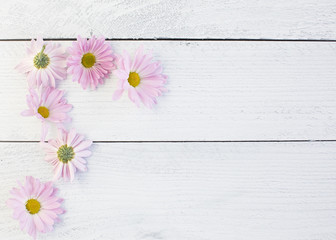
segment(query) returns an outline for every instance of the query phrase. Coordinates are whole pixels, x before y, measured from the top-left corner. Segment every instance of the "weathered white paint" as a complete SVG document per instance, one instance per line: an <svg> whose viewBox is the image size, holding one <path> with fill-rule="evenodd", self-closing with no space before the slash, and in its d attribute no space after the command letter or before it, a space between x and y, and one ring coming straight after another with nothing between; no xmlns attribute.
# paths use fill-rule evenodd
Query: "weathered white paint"
<svg viewBox="0 0 336 240"><path fill-rule="evenodd" d="M146 42L138 42L112 41L113 48L121 54L123 48L133 52L139 45L144 45L145 49L153 51L156 58L162 61L165 74L169 75L168 86L169 92L159 99L158 105L152 110L137 107L128 99L127 94L117 102L112 102L112 93L116 88L117 78L113 77L107 80L105 85L99 87L97 91L83 91L77 83L73 83L70 76L59 87L66 90L68 100L74 107L71 114L74 120L72 126L85 133L94 141L139 141L230 140L336 139L336 43L267 42L178 42L174 41ZM31 117L21 117L20 112L26 108L25 96L27 92L27 84L24 76L13 69L24 55L25 42L0 42L0 56L7 56L0 66L0 75L2 86L0 90L0 131L0 140L40 140L40 121ZM71 42L60 42L65 46L69 46Z"/></svg>
<svg viewBox="0 0 336 240"><path fill-rule="evenodd" d="M65 183L61 181L56 184L60 189L60 196L65 198L64 206L68 212L63 216L62 223L55 225L55 231L38 239L110 239L127 240L131 239L218 240L227 239L244 240L248 239L269 240L314 240L318 239L333 240L336 236L335 222L336 210L336 142L322 143L306 143L149 143L93 144L93 156L88 159L88 172L78 174L73 183ZM21 232L16 221L11 219L11 210L5 207L5 202L9 195L8 191L16 184L16 179L23 180L25 175L32 175L45 181L50 180L52 167L43 160L43 153L37 143L0 143L0 174L0 238L8 240L28 239L27 235Z"/></svg>
<svg viewBox="0 0 336 240"><path fill-rule="evenodd" d="M75 1L63 0L59 1L47 0L2 0L0 11L0 38L30 38L38 36L49 38L66 38L75 37L79 34L88 37L91 33L111 38L238 38L309 39L336 39L336 2L332 0L233 0L172 0L168 1L162 0L139 0L135 1L127 0L87 0Z"/></svg>
<svg viewBox="0 0 336 240"><path fill-rule="evenodd" d="M272 143L252 142L222 143L97 143L92 146L93 156L88 159L89 172L78 175L73 183L57 182L67 212L53 232L38 238L51 240L96 239L128 240L132 239L215 240L332 240L336 239L336 142ZM112 41L113 48L120 53L124 48L132 52L140 45L153 52L156 58L162 61L165 74L169 75L168 87L169 92L159 99L159 105L153 110L139 109L124 96L119 102L112 102L111 98L117 81L114 76L96 91L84 91L68 77L59 87L67 90L67 99L75 106L71 114L74 119L72 126L94 141L129 141L296 140L336 139L336 43L319 42L284 42L134 41ZM80 34L87 37L93 34L113 38L205 38L336 39L336 2L329 0L256 0L170 1L156 0L140 1L120 0L44 1L2 0L0 11L0 39L22 39L40 36L47 38L73 38ZM28 235L21 232L17 222L11 218L11 211L5 205L10 189L28 174L46 181L52 179L51 168L43 159L43 153L38 144L17 142L40 140L40 125L34 118L24 118L19 115L25 107L26 82L24 77L13 69L23 56L25 42L0 42L0 55L2 59L0 66L0 141L15 141L0 143L0 239L12 240L29 239ZM68 42L60 42L65 46L70 46Z"/></svg>

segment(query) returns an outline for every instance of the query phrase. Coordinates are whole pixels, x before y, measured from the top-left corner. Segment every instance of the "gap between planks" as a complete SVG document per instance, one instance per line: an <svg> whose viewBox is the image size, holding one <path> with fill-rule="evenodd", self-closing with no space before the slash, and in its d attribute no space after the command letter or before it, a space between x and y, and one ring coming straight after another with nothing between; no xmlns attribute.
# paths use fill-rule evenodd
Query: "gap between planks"
<svg viewBox="0 0 336 240"><path fill-rule="evenodd" d="M336 140L329 139L331 140L231 140L221 141L217 140L209 141L93 141L93 143L116 143L114 144L121 143L287 143L314 142L336 142ZM39 141L10 141L2 140L0 143L39 143Z"/></svg>
<svg viewBox="0 0 336 240"><path fill-rule="evenodd" d="M336 39L264 39L242 38L106 38L107 41L221 41L226 42L226 41L251 42L336 42ZM77 39L75 38L44 38L45 41L74 41ZM0 41L6 42L7 41L11 42L12 41L29 41L32 39L26 38L24 39L0 39Z"/></svg>

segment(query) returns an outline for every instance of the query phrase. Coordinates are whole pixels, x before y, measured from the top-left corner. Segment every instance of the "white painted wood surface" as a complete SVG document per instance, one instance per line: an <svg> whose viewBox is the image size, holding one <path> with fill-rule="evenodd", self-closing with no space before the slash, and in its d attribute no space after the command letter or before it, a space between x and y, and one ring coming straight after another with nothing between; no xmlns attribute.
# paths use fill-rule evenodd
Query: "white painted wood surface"
<svg viewBox="0 0 336 240"><path fill-rule="evenodd" d="M116 239L120 240L139 239L166 239L183 240L206 239L228 239L243 240L247 239L288 240L332 240L336 238L335 220L336 216L336 142L322 143L310 143L127 143L94 144L92 157L88 159L88 172L78 175L72 184L60 182L56 185L61 189L60 195L65 198L64 205L68 212L62 217L62 223L56 225L55 231L38 239ZM0 237L7 240L27 239L26 235L20 232L17 222L11 219L11 211L3 204L9 196L8 192L17 179L22 180L27 173L43 180L50 180L52 167L43 160L43 152L36 143L1 143L0 174L1 178L0 199Z"/></svg>
<svg viewBox="0 0 336 240"><path fill-rule="evenodd" d="M116 87L117 79L113 77L107 80L105 85L99 87L98 91L83 91L77 83L73 83L70 76L59 87L68 90L67 99L74 107L71 113L73 124L80 132L85 132L90 139L97 141L175 141L251 140L336 139L336 43L266 42L212 42L204 41L196 42L162 41L156 42L112 41L113 48L120 53L124 48L132 51L141 45L154 53L155 57L163 62L164 72L169 76L168 85L169 92L159 99L159 105L153 110L138 108L129 100L126 93L120 101L112 102L112 94ZM0 122L7 123L0 125L0 140L6 141L40 140L40 122L34 118L22 118L19 113L26 108L25 96L27 92L25 77L13 69L24 52L26 42L0 42L0 56L7 56L6 61L0 67L0 75L3 85L0 91ZM69 46L71 42L60 42L65 46Z"/></svg>
<svg viewBox="0 0 336 240"><path fill-rule="evenodd" d="M79 34L88 37L92 33L110 38L240 38L307 39L336 39L336 2L332 0L233 0L172 0L168 1L162 0L87 0L75 1L63 0L59 1L47 0L2 0L0 11L0 38L32 38L39 35L48 38L68 38L75 37Z"/></svg>
<svg viewBox="0 0 336 240"><path fill-rule="evenodd" d="M19 113L26 108L25 97L27 91L24 77L13 69L23 56L26 42L17 40L41 36L45 38L66 39L94 34L116 39L149 38L149 41L110 41L116 53L126 49L132 52L141 45L152 51L157 60L161 60L167 75L169 92L159 99L159 105L153 110L138 108L125 97L114 103L111 98L117 81L113 75L96 91L84 91L69 78L58 86L67 90L67 98L74 108L71 114L73 121L72 126L95 142L92 148L94 154L88 160L89 172L77 175L73 183L57 182L67 212L51 234L40 235L38 239L90 240L95 239L132 240L224 240L336 240L336 42L240 41L187 41L194 38L239 39L336 39L336 2L331 0L265 0L205 1L197 0L167 1L159 0L137 1L121 0L43 1L3 0L0 9L0 81L0 239L13 240L29 239L28 235L20 231L18 223L11 218L11 211L5 205L10 189L28 174L46 181L52 179L51 168L43 159L43 151L35 141L40 140L40 124L35 118L22 118ZM293 140L332 140L328 142L294 142ZM175 41L150 41L155 38L169 38ZM59 41L64 47L69 46L71 41ZM248 141L244 142L206 142L202 141ZM140 141L130 143L116 141ZM262 142L270 139L277 142Z"/></svg>

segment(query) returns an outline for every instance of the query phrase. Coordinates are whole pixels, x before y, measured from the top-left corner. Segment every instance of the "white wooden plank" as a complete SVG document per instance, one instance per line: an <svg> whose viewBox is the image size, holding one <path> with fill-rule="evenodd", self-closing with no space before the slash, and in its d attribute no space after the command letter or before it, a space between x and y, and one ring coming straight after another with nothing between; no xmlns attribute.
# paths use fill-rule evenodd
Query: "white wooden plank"
<svg viewBox="0 0 336 240"><path fill-rule="evenodd" d="M39 239L152 239L199 240L207 239L216 240L229 239L244 240L248 239L271 240L314 240L318 239L333 240L336 236L335 222L336 210L336 142L316 143L187 143L181 144L163 143L129 144L93 144L93 156L88 159L88 172L78 175L72 184L59 182L60 194L65 199L64 206L67 211L53 233L48 234ZM19 229L17 221L11 219L11 211L3 204L9 196L8 191L15 185L17 179L23 180L25 175L32 175L45 181L50 180L52 167L42 159L44 154L37 143L0 143L0 182L0 238L8 240L28 238Z"/></svg>
<svg viewBox="0 0 336 240"><path fill-rule="evenodd" d="M260 42L179 42L174 41L142 42L112 41L113 48L120 53L124 48L132 52L140 45L144 45L145 49L152 50L156 58L162 61L165 74L169 75L168 86L169 92L159 99L159 103L154 110L136 107L125 94L121 100L112 102L112 94L116 88L117 80L114 76L96 91L83 91L77 83L71 82L70 77L59 86L67 90L67 99L74 107L71 113L73 120L73 126L93 140L98 141L131 141L238 140L311 139L336 139L336 43ZM5 58L0 67L0 77L2 85L0 89L0 140L40 140L40 121L31 117L21 117L20 112L27 108L25 98L27 93L25 77L14 70L14 66L18 63L24 54L25 42L0 42L0 55ZM61 42L65 46L69 46L71 42Z"/></svg>
<svg viewBox="0 0 336 240"><path fill-rule="evenodd" d="M39 35L48 38L64 38L75 37L79 34L89 37L91 33L109 38L240 38L309 39L336 39L336 20L335 16L336 2L331 0L251 0L247 1L243 0L230 1L214 0L209 1L195 0L172 1L156 0L139 1L85 0L78 1L74 0L51 1L39 0L2 0L0 11L0 38L32 38Z"/></svg>

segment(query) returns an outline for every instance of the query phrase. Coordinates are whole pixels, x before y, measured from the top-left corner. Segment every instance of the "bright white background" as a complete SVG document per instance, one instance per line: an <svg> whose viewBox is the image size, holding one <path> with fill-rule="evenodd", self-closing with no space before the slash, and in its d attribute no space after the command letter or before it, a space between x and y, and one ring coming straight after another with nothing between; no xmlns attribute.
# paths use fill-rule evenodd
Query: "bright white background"
<svg viewBox="0 0 336 240"><path fill-rule="evenodd" d="M39 146L40 124L35 118L22 118L19 113L26 108L25 97L27 90L25 78L13 69L24 55L27 41L38 36L57 41L67 48L78 34L87 38L93 34L106 37L116 53L126 49L132 54L141 44L161 62L169 78L167 86L170 91L159 99L159 104L152 110L137 107L125 96L117 102L111 101L117 80L114 75L95 91L85 91L69 77L58 87L67 90L67 99L75 107L70 114L73 119L72 126L94 141L93 154L88 160L88 172L77 175L73 183L60 181L56 183L67 211L51 233L40 235L39 239L72 239L153 240L158 239L181 240L255 240L336 240L336 2L332 0L261 0L165 1L161 0L125 1L120 0L70 1L46 1L2 0L0 11L0 102L0 240L29 239L28 235L22 232L5 203L9 196L9 190L28 174L46 181L52 178L52 167L43 160L43 152ZM48 137L53 137L56 132L53 128Z"/></svg>

